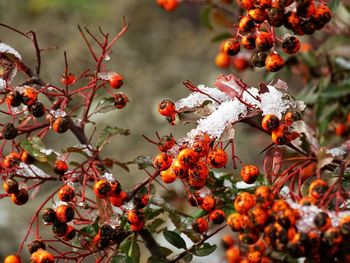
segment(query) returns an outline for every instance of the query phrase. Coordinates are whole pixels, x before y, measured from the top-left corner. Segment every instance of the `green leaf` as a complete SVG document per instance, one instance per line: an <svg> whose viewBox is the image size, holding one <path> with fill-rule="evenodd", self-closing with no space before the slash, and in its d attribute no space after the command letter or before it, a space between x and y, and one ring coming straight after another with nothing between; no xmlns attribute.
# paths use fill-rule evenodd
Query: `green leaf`
<svg viewBox="0 0 350 263"><path fill-rule="evenodd" d="M324 99L337 99L341 98L350 94L350 83L346 83L343 85L329 85L327 89L323 92L321 93L320 97Z"/></svg>
<svg viewBox="0 0 350 263"><path fill-rule="evenodd" d="M177 233L173 231L165 230L163 233L164 236L167 241L174 246L178 248L180 248L187 249L186 244L182 237Z"/></svg>
<svg viewBox="0 0 350 263"><path fill-rule="evenodd" d="M97 104L94 110L94 113L106 113L112 111L116 109L114 105L115 99L112 97L103 97Z"/></svg>
<svg viewBox="0 0 350 263"><path fill-rule="evenodd" d="M130 134L130 131L127 129L125 129L117 127L106 126L101 133L99 138L98 141L97 145L100 146L105 143L113 136L118 135L122 135L126 136Z"/></svg>
<svg viewBox="0 0 350 263"><path fill-rule="evenodd" d="M163 255L166 257L172 254L174 252L168 248L164 247L160 247L160 249Z"/></svg>
<svg viewBox="0 0 350 263"><path fill-rule="evenodd" d="M328 51L333 48L337 46L339 46L346 45L350 43L350 41L349 37L342 35L334 35L327 38L327 40L319 47L319 51L324 52L324 51ZM333 2L332 0L331 2Z"/></svg>
<svg viewBox="0 0 350 263"><path fill-rule="evenodd" d="M339 4L340 0L331 0L333 1L329 1L328 6L332 12L333 14L337 8Z"/></svg>
<svg viewBox="0 0 350 263"><path fill-rule="evenodd" d="M152 223L151 223L149 227L151 232L156 232L157 229L162 225L163 225L165 221L162 219L160 218L155 219Z"/></svg>
<svg viewBox="0 0 350 263"><path fill-rule="evenodd" d="M29 155L33 156L38 162L46 162L48 161L48 157L43 153L42 154L41 150L45 149L45 146L39 137L32 137L34 138L29 138L22 141L20 145L23 149L29 153Z"/></svg>
<svg viewBox="0 0 350 263"><path fill-rule="evenodd" d="M118 254L119 255L113 256L109 262L112 263L133 263L132 259L128 256L124 254L120 253Z"/></svg>
<svg viewBox="0 0 350 263"><path fill-rule="evenodd" d="M161 208L156 209L146 208L145 208L144 211L145 219L148 220L146 221L151 220L155 218L164 212L165 211Z"/></svg>
<svg viewBox="0 0 350 263"><path fill-rule="evenodd" d="M193 256L192 254L188 254L181 260L185 263L188 263L192 262Z"/></svg>
<svg viewBox="0 0 350 263"><path fill-rule="evenodd" d="M120 245L120 250L126 255L130 258L132 263L138 263L140 260L140 249L138 244L135 239L129 239L125 241Z"/></svg>
<svg viewBox="0 0 350 263"><path fill-rule="evenodd" d="M232 34L228 33L229 32L225 32L214 36L211 40L211 42L215 43L218 42L225 40L232 37Z"/></svg>
<svg viewBox="0 0 350 263"><path fill-rule="evenodd" d="M193 250L193 254L197 256L202 257L206 256L212 253L216 250L216 245L211 245L208 243L204 243L203 245L197 248L195 248L194 252Z"/></svg>
<svg viewBox="0 0 350 263"><path fill-rule="evenodd" d="M202 9L200 16L200 20L202 24L210 29L213 29L210 19L211 9L211 7L206 7Z"/></svg>

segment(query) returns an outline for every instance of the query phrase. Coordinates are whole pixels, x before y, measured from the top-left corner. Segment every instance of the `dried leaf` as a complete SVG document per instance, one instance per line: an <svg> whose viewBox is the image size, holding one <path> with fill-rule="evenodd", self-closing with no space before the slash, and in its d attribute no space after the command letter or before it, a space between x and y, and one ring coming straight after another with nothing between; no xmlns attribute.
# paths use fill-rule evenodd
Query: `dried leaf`
<svg viewBox="0 0 350 263"><path fill-rule="evenodd" d="M266 151L264 160L263 165L264 172L269 182L272 183L272 179L277 176L279 172L282 165L281 163L283 156L282 151L280 147L276 146L276 147L271 148Z"/></svg>

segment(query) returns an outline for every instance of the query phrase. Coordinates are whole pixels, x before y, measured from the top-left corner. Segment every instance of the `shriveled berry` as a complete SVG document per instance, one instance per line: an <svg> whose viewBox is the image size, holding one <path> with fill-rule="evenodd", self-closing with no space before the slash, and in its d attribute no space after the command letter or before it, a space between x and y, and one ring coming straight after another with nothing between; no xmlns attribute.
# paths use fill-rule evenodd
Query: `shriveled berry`
<svg viewBox="0 0 350 263"><path fill-rule="evenodd" d="M259 51L255 53L254 53L251 58L251 62L253 66L258 67L260 68L265 66L265 61L267 56L264 52L260 51Z"/></svg>
<svg viewBox="0 0 350 263"><path fill-rule="evenodd" d="M53 234L58 237L62 237L66 235L68 229L68 225L66 223L62 222L55 222L52 227Z"/></svg>
<svg viewBox="0 0 350 263"><path fill-rule="evenodd" d="M28 246L29 253L32 254L38 250L38 249L42 249L45 250L46 248L46 247L45 243L41 240L35 240L31 242Z"/></svg>
<svg viewBox="0 0 350 263"><path fill-rule="evenodd" d="M44 116L44 115L46 111L44 104L38 101L36 103L30 106L29 107L29 111L34 117L39 118L43 116Z"/></svg>
<svg viewBox="0 0 350 263"><path fill-rule="evenodd" d="M42 218L44 222L48 223L52 223L56 221L57 220L56 216L56 212L51 208L45 208L42 213Z"/></svg>
<svg viewBox="0 0 350 263"><path fill-rule="evenodd" d="M129 101L128 97L123 93L119 92L120 93L115 94L114 99L114 105L117 109L121 109L125 107Z"/></svg>
<svg viewBox="0 0 350 263"><path fill-rule="evenodd" d="M11 91L11 92L7 94L6 99L7 104L13 107L18 107L22 102L22 98L21 94L17 91Z"/></svg>
<svg viewBox="0 0 350 263"><path fill-rule="evenodd" d="M14 124L10 123L6 123L8 124L4 125L3 129L2 133L3 131L3 137L7 140L12 140L16 138L18 134L18 130L19 129L15 128Z"/></svg>
<svg viewBox="0 0 350 263"><path fill-rule="evenodd" d="M12 194L11 197L12 202L16 204L17 205L23 205L28 202L29 196L28 191L25 189L20 189L19 191Z"/></svg>

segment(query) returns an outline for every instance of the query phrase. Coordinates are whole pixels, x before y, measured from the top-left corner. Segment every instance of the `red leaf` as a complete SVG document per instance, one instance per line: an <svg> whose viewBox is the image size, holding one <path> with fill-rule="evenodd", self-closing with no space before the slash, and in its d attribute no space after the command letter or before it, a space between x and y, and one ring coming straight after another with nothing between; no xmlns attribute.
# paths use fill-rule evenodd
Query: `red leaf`
<svg viewBox="0 0 350 263"><path fill-rule="evenodd" d="M269 183L272 183L272 179L277 176L282 165L281 163L282 159L282 151L280 147L276 146L276 147L271 148L266 151L263 166L264 172Z"/></svg>
<svg viewBox="0 0 350 263"><path fill-rule="evenodd" d="M234 75L230 74L228 75L224 75L222 74L218 76L214 85L220 90L225 93L232 98L232 99L236 97L240 97L244 90L241 85L246 85Z"/></svg>

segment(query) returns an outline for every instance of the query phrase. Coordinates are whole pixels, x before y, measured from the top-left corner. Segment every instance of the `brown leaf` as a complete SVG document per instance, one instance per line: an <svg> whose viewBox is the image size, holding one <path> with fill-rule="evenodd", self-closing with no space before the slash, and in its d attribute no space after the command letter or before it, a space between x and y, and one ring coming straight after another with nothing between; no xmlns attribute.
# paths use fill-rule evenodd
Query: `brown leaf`
<svg viewBox="0 0 350 263"><path fill-rule="evenodd" d="M281 162L283 157L281 148L277 146L272 148L271 148L266 151L264 160L263 165L264 172L266 176L269 183L272 183L272 179L277 176L282 165Z"/></svg>

